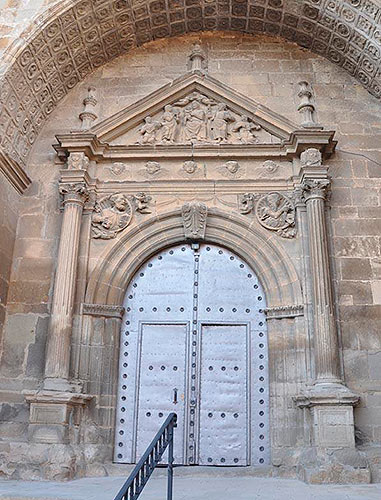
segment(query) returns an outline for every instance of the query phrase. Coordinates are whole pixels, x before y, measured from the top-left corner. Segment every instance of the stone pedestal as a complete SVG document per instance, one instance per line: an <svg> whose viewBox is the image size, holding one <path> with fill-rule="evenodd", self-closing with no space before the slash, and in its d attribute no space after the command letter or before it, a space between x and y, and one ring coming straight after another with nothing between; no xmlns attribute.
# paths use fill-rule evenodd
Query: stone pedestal
<svg viewBox="0 0 381 500"><path fill-rule="evenodd" d="M65 392L51 391L39 391L41 392L24 391L25 400L30 403L30 418L28 432L30 442L53 444L59 443L64 444L75 441L75 435L79 429L79 425L81 420L83 409L88 402L92 399L92 396Z"/></svg>

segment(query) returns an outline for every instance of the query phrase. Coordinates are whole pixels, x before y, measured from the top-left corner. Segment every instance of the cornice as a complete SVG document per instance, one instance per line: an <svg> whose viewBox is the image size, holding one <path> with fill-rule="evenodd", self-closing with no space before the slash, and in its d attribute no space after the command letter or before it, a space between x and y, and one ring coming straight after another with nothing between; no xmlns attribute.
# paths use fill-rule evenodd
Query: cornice
<svg viewBox="0 0 381 500"><path fill-rule="evenodd" d="M19 194L23 194L32 181L26 173L24 169L15 161L8 157L4 152L0 151L0 170L12 186Z"/></svg>
<svg viewBox="0 0 381 500"><path fill-rule="evenodd" d="M99 161L113 160L111 161L136 160L154 161L166 159L173 159L184 160L192 157L199 160L210 158L229 159L233 157L239 159L268 159L272 158L290 160L300 155L301 152L309 148L317 148L322 154L323 158L327 158L334 152L337 142L333 139L335 131L304 129L292 131L288 139L280 143L266 144L223 144L217 145L213 144L187 145L116 145L111 145L100 140L97 135L90 133L73 132L69 134L61 134L56 136L58 143L53 146L62 162L67 160L68 153L82 151L92 160Z"/></svg>

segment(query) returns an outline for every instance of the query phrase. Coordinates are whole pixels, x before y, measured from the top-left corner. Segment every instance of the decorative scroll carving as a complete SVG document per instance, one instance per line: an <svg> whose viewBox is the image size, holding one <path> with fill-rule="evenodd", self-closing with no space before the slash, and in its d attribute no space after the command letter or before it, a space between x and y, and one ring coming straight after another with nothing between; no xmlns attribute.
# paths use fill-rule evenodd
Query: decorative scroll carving
<svg viewBox="0 0 381 500"><path fill-rule="evenodd" d="M288 305L286 306L281 306L270 308L265 309L265 313L268 319L275 319L292 318L304 315L304 305Z"/></svg>
<svg viewBox="0 0 381 500"><path fill-rule="evenodd" d="M133 196L136 208L136 211L142 214L148 214L152 213L148 205L151 200L152 200L151 196L150 196L143 192L140 192Z"/></svg>
<svg viewBox="0 0 381 500"><path fill-rule="evenodd" d="M271 192L264 195L258 195L251 193L246 193L238 197L238 207L241 214L249 214L255 209L255 213L259 223L265 228L269 230L276 231L279 236L286 238L292 238L296 235L295 220L295 207L293 202L284 194L277 192Z"/></svg>
<svg viewBox="0 0 381 500"><path fill-rule="evenodd" d="M104 197L95 203L94 212L92 219L92 233L94 238L101 239L111 239L116 237L117 233L125 229L129 224L131 220L133 211L131 204L127 197L120 193L109 195Z"/></svg>
<svg viewBox="0 0 381 500"><path fill-rule="evenodd" d="M68 170L87 170L87 169L89 165L89 158L82 152L72 152L69 156L67 162L67 166Z"/></svg>
<svg viewBox="0 0 381 500"><path fill-rule="evenodd" d="M104 304L90 304L82 303L81 309L83 314L94 316L99 316L109 318L116 318L121 319L123 316L125 310L124 307Z"/></svg>
<svg viewBox="0 0 381 500"><path fill-rule="evenodd" d="M255 144L259 141L254 132L261 129L260 125L253 122L248 116L235 113L225 104L195 91L171 105L166 105L160 117L147 116L139 130L140 137L138 142L143 145L158 144L225 143Z"/></svg>
<svg viewBox="0 0 381 500"><path fill-rule="evenodd" d="M308 199L313 197L326 199L327 197L330 184L330 179L311 179L307 178L302 183L301 187L303 191L304 198L307 202Z"/></svg>
<svg viewBox="0 0 381 500"><path fill-rule="evenodd" d="M182 213L184 232L185 238L193 240L197 240L204 239L205 235L207 216L207 207L204 203L200 202L190 202L183 205L182 209Z"/></svg>
<svg viewBox="0 0 381 500"><path fill-rule="evenodd" d="M276 192L272 192L259 198L256 204L256 215L260 224L267 229L275 231L281 236L285 238L290 238L294 237L296 233L295 226L295 207L291 200L283 194Z"/></svg>
<svg viewBox="0 0 381 500"><path fill-rule="evenodd" d="M313 148L309 148L301 153L300 157L301 159L301 166L321 166L322 162L322 156L321 152L317 149Z"/></svg>

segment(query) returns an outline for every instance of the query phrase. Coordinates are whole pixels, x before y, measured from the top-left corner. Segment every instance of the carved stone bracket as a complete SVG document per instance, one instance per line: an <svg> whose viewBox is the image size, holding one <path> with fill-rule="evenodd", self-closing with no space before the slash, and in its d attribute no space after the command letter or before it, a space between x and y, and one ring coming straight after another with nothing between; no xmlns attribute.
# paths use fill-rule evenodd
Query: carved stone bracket
<svg viewBox="0 0 381 500"><path fill-rule="evenodd" d="M92 236L96 239L112 239L116 237L118 233L124 230L130 223L132 219L133 213L135 211L141 214L150 214L152 212L148 205L152 198L145 193L140 192L132 196L127 196L121 193L117 193L103 197L95 202L91 225L92 225Z"/></svg>
<svg viewBox="0 0 381 500"><path fill-rule="evenodd" d="M184 231L185 238L193 241L202 240L205 238L206 225L207 219L207 214L208 210L206 205L204 203L195 201L184 204L182 208L182 215Z"/></svg>
<svg viewBox="0 0 381 500"><path fill-rule="evenodd" d="M258 222L265 228L269 230L274 231L280 236L284 238L292 238L296 235L295 220L295 206L292 200L287 196L282 193L276 192L271 192L264 195L258 195L251 193L247 193L239 197L239 209L241 214L248 214L254 211Z"/></svg>
<svg viewBox="0 0 381 500"><path fill-rule="evenodd" d="M281 306L270 308L265 309L265 313L268 320L272 319L276 319L291 318L302 316L304 315L304 305L287 305L285 306Z"/></svg>
<svg viewBox="0 0 381 500"><path fill-rule="evenodd" d="M97 316L109 318L116 318L121 319L123 316L125 310L124 307L104 304L90 304L82 303L81 307L81 311L83 315Z"/></svg>

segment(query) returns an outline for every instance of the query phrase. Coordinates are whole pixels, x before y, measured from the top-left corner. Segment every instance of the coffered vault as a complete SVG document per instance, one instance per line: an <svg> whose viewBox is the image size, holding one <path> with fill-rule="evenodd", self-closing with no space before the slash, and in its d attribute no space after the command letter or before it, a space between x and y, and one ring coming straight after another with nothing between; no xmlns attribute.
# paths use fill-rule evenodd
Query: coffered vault
<svg viewBox="0 0 381 500"><path fill-rule="evenodd" d="M228 30L251 34L264 33L282 37L323 56L343 68L360 81L363 86L377 98L381 97L380 55L381 49L380 7L375 1L361 0L161 0L134 2L127 0L71 0L52 7L42 14L4 54L5 63L0 88L0 160L24 164L41 128L59 101L80 81L96 68L137 46L156 39L206 30ZM28 180L20 179L21 187Z"/></svg>

